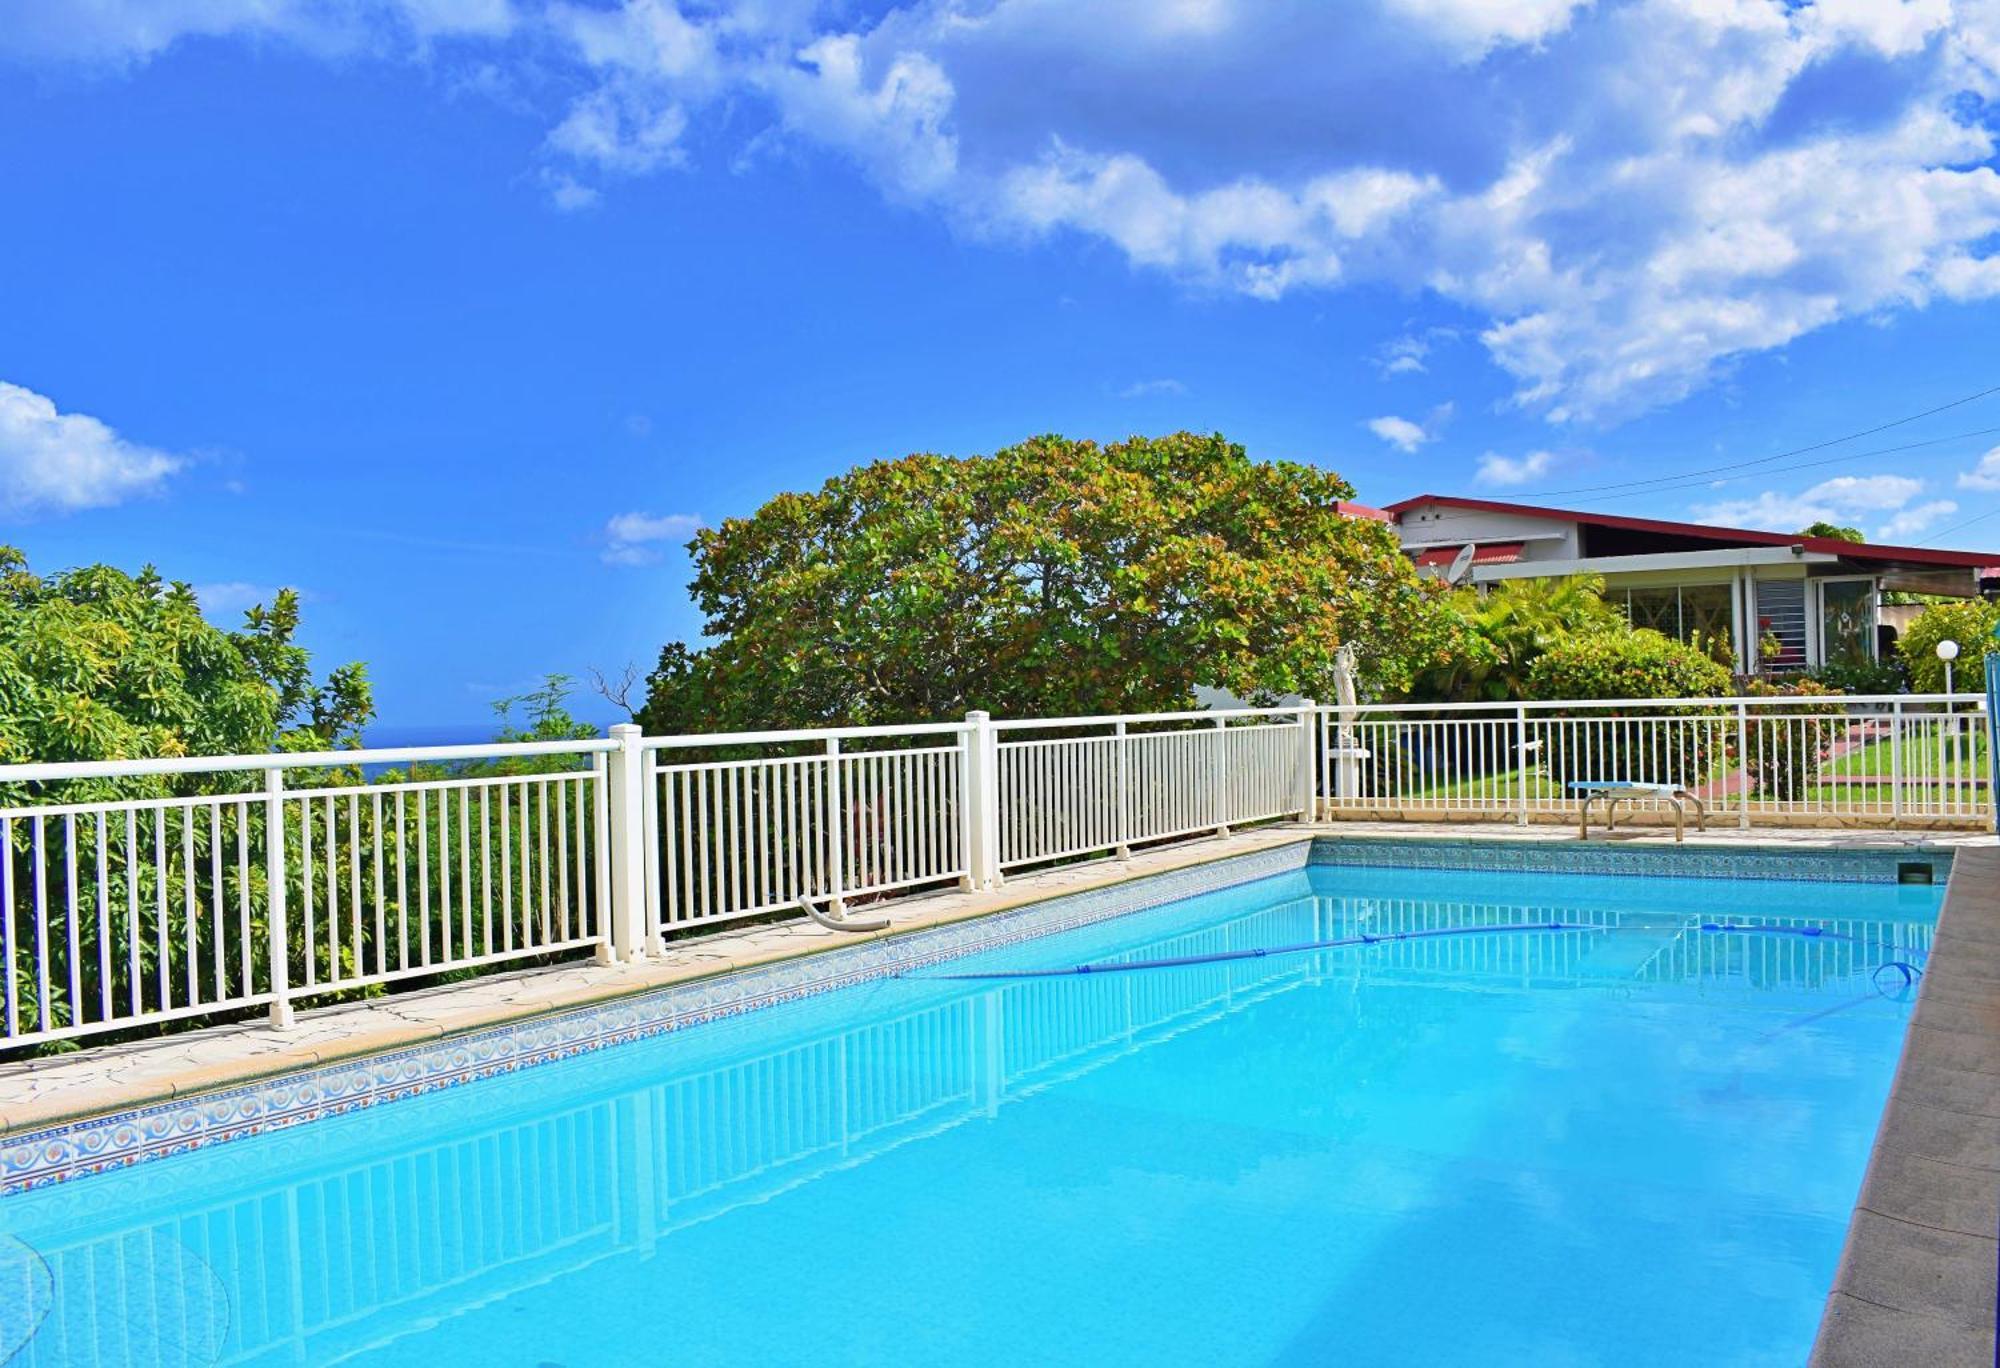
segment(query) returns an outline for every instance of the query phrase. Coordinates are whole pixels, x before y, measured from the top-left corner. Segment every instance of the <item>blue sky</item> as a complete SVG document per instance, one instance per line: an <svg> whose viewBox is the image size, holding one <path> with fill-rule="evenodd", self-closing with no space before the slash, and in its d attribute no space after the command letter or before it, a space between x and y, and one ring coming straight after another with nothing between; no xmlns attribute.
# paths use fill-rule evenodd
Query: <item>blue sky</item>
<svg viewBox="0 0 2000 1368"><path fill-rule="evenodd" d="M866 460L920 450L978 453L1045 430L1103 438L1189 426L1340 471L1373 503L1432 489L1784 527L1827 515L1888 540L1999 547L2000 432L1998 394L1858 442L1708 481L1598 489L1782 453L2000 386L1999 3L1940 0L1361 0L1340 6L1244 0L914 0L901 4L636 0L85 0L12 9L0 40L0 518L37 567L153 561L228 617L277 584L305 592L309 642L325 661L368 659L389 727L458 727L547 671L648 664L662 642L698 629L684 590L686 532Z"/></svg>

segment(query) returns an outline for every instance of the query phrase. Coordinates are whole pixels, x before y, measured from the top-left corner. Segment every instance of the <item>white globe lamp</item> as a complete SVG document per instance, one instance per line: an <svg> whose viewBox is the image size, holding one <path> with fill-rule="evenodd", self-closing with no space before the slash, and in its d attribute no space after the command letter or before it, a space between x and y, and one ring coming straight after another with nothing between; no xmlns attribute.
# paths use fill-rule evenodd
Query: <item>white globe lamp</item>
<svg viewBox="0 0 2000 1368"><path fill-rule="evenodd" d="M1945 670L1945 690L1948 700L1953 691L1953 663L1960 653L1959 643L1951 639L1943 639L1936 645L1935 652L1938 658L1943 662Z"/></svg>

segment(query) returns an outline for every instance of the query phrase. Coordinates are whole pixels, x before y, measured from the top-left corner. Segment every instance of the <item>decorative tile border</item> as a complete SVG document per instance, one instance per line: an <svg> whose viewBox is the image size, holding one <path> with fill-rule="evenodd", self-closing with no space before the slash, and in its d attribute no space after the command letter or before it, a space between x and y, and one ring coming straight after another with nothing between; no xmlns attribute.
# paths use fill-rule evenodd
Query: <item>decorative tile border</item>
<svg viewBox="0 0 2000 1368"><path fill-rule="evenodd" d="M287 1074L262 1082L0 1138L0 1196L363 1108L632 1041L1130 914L1305 867L1309 846L1303 841L1048 899L1003 912L672 986L603 1004L477 1031L354 1061Z"/></svg>
<svg viewBox="0 0 2000 1368"><path fill-rule="evenodd" d="M1954 852L1944 847L1827 847L1808 849L1768 846L1723 847L1698 845L1656 846L1466 838L1376 837L1324 837L1314 840L1309 863L1318 866L1390 867L1505 872L1549 872L1665 878L1771 879L1788 881L1898 883L1898 865L1916 863L1930 868L1933 883L1943 886L1951 870Z"/></svg>

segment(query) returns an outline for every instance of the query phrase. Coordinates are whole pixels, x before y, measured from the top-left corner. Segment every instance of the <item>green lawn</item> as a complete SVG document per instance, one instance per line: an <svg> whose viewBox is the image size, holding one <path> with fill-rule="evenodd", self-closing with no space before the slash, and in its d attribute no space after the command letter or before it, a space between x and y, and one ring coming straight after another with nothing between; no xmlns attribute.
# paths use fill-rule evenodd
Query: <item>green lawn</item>
<svg viewBox="0 0 2000 1368"><path fill-rule="evenodd" d="M1985 738L1981 730L1971 730L1959 739L1957 747L1942 751L1936 738L1911 738L1903 744L1903 774L1908 777L1940 774L1941 753L1944 760L1941 772L1949 778L1984 778L1987 773ZM1888 778L1895 772L1891 743L1885 738L1862 746L1827 763L1822 772L1829 775L1849 775Z"/></svg>
<svg viewBox="0 0 2000 1368"><path fill-rule="evenodd" d="M1409 790L1400 796L1402 801L1429 801L1438 802L1455 799L1490 800L1516 800L1522 791L1521 770L1496 771L1486 775ZM1564 788L1539 771L1530 771L1527 778L1527 793L1532 800L1563 797Z"/></svg>

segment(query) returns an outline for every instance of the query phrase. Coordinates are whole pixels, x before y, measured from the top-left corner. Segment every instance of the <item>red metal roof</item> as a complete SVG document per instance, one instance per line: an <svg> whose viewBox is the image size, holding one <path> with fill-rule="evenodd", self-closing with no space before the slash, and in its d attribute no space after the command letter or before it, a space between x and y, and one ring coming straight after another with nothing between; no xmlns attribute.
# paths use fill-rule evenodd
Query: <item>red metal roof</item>
<svg viewBox="0 0 2000 1368"><path fill-rule="evenodd" d="M1486 542L1476 544L1472 559L1473 564L1502 564L1513 563L1519 559L1526 543L1518 542ZM1427 549L1416 555L1414 563L1420 567L1449 566L1462 550L1462 545Z"/></svg>
<svg viewBox="0 0 2000 1368"><path fill-rule="evenodd" d="M1864 543L1786 533L1587 512L1464 497L1423 494L1387 505L1385 511L1400 521L1405 512L1425 504L1518 515L1604 527L1775 546L1801 545L1810 551L1834 554L1850 560L1895 562L1981 569L2000 563L2000 553L1958 551Z"/></svg>
<svg viewBox="0 0 2000 1368"><path fill-rule="evenodd" d="M1336 501L1336 512L1344 516L1393 523L1396 519L1385 510L1349 501Z"/></svg>

